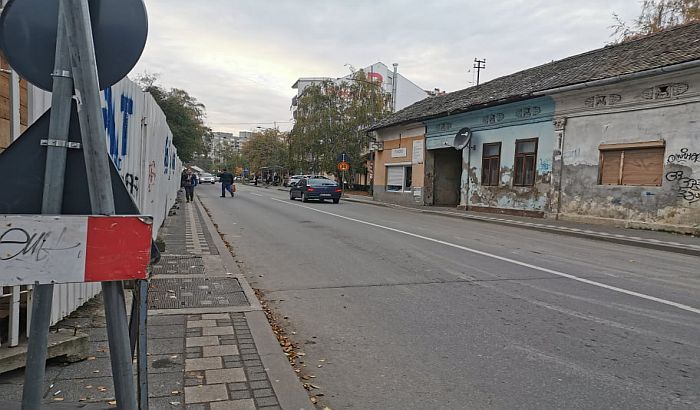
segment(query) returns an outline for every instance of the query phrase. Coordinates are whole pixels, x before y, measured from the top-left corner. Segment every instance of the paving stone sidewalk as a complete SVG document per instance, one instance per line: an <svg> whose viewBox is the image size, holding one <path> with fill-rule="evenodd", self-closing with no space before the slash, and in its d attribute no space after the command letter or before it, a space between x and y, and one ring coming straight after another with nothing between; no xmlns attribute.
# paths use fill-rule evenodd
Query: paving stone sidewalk
<svg viewBox="0 0 700 410"><path fill-rule="evenodd" d="M207 227L206 217L195 203L184 203L181 198L160 232L166 246L160 262L154 267L149 289L148 352L149 408L154 409L220 410L277 409L309 409L313 407L283 355L245 278L236 272L227 272L222 262L224 249ZM71 364L50 362L47 366L44 404L56 404L95 405L99 408L116 408L102 299L98 296L62 322L57 327L78 329L89 334L92 349L88 360ZM23 370L0 375L0 398L21 402ZM262 343L264 359L257 347ZM280 399L276 390L284 393Z"/></svg>

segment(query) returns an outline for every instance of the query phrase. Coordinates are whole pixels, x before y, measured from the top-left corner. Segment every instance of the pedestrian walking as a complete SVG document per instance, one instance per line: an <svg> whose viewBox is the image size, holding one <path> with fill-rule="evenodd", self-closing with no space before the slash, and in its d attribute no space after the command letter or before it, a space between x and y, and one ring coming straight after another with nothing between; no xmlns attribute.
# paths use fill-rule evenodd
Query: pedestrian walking
<svg viewBox="0 0 700 410"><path fill-rule="evenodd" d="M191 168L188 167L181 175L181 187L185 188L186 200L188 202L193 201L194 191L195 186L198 184L198 179L197 175L193 172Z"/></svg>
<svg viewBox="0 0 700 410"><path fill-rule="evenodd" d="M220 175L218 175L220 179L221 185L222 183L221 189L222 187L221 196L222 198L226 196L227 190L233 198L235 190L234 177L232 173L228 171L225 167Z"/></svg>

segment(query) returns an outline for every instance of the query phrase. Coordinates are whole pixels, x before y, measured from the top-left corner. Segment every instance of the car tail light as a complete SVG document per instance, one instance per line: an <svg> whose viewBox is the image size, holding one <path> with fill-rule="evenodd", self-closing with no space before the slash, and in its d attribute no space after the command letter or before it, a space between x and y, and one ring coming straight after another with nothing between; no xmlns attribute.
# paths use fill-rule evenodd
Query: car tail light
<svg viewBox="0 0 700 410"><path fill-rule="evenodd" d="M307 192L311 192L315 191L315 189L310 187L308 189L307 187Z"/></svg>
<svg viewBox="0 0 700 410"><path fill-rule="evenodd" d="M334 191L337 192L342 192L342 189L338 188Z"/></svg>

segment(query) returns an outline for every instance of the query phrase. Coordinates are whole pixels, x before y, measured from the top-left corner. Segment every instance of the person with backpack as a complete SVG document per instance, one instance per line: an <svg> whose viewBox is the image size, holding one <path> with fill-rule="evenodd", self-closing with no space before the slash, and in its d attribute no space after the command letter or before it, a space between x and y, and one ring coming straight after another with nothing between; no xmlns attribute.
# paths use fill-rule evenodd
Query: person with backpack
<svg viewBox="0 0 700 410"><path fill-rule="evenodd" d="M198 184L198 180L197 175L193 173L192 169L188 167L181 175L181 187L185 188L186 200L188 203L193 201L194 187Z"/></svg>
<svg viewBox="0 0 700 410"><path fill-rule="evenodd" d="M221 196L223 199L226 195L227 190L233 198L235 190L234 177L232 173L228 171L224 168L221 174L218 175L219 178L222 185L222 191Z"/></svg>

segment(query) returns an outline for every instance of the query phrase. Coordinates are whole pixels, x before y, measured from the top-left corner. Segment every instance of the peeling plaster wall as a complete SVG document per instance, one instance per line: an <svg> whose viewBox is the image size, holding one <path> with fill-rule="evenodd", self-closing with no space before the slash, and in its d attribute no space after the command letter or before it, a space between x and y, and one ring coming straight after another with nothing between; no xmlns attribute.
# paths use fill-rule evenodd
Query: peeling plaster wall
<svg viewBox="0 0 700 410"><path fill-rule="evenodd" d="M516 103L512 103L451 116L447 116L427 121L426 147L430 150L451 149L447 147L458 130L468 126L472 131L471 150L464 148L463 153L463 167L460 188L461 192L460 207L489 208L506 212L511 211L532 211L540 213L549 212L553 193L551 178L555 140L554 126L552 122L554 111L554 101L548 97L539 97ZM513 185L513 168L515 160L515 140L538 138L535 182L533 186L520 187ZM500 173L500 182L498 186L485 186L481 185L483 143L501 142ZM434 165L436 173L441 164L436 160Z"/></svg>
<svg viewBox="0 0 700 410"><path fill-rule="evenodd" d="M695 70L671 75L658 76L563 94L556 96L557 118L566 118L561 156L562 172L562 188L559 209L562 217L576 217L601 218L648 224L651 228L666 229L670 226L700 227L700 72ZM599 146L605 143L628 143L665 140L664 167L661 186L618 186L598 184L600 155Z"/></svg>

